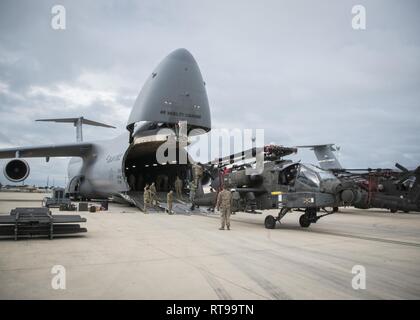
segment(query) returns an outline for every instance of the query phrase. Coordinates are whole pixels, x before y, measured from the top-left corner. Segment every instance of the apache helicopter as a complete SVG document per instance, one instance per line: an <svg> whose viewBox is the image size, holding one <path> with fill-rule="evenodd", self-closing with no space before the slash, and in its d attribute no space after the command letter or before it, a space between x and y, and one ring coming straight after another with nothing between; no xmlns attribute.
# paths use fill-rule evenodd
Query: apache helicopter
<svg viewBox="0 0 420 320"><path fill-rule="evenodd" d="M233 193L232 212L241 211L259 213L255 210L281 209L277 217L270 215L265 218L265 227L271 229L289 212L293 209L303 210L304 214L300 216L299 222L302 227L309 227L311 223L315 223L319 219L336 211L325 209L354 204L361 196L358 186L353 181L341 181L331 172L312 165L283 159L284 156L295 153L298 149L273 145L269 145L262 148L249 150L220 159L217 164L213 163L205 164L207 175L212 177L211 188L218 191L222 188L230 189ZM243 160L251 150L253 156L258 152L264 152L264 167L258 174L247 174L247 168L251 168L256 162L237 164L238 160ZM194 199L194 205L206 205L214 207L218 192L209 192ZM319 210L324 210L324 214L318 215Z"/></svg>
<svg viewBox="0 0 420 320"><path fill-rule="evenodd" d="M401 211L408 213L411 211L420 211L420 167L414 170L409 170L397 163L396 167L402 171L400 172L388 169L368 169L363 173L356 173L350 169L350 174L344 174L334 170L335 174L341 176L340 180L351 180L358 183L362 190L362 195L358 201L353 204L356 208L362 209L375 208L380 208L389 209L392 214Z"/></svg>
<svg viewBox="0 0 420 320"><path fill-rule="evenodd" d="M411 211L420 211L420 166L413 170L409 170L398 163L394 165L400 170L390 169L374 169L370 168L364 169L344 169L332 151L337 151L333 144L318 145L300 146L296 148L311 148L314 152L318 160L319 166L325 170L329 170L342 181L351 181L359 185L362 192L360 198L354 202L353 206L360 209L377 208L389 209L393 213L400 211L407 213Z"/></svg>

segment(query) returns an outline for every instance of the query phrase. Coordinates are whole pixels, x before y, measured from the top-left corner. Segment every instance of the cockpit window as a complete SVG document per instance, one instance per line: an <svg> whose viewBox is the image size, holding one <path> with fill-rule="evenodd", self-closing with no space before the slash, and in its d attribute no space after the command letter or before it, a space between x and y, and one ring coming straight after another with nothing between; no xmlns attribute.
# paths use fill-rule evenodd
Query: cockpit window
<svg viewBox="0 0 420 320"><path fill-rule="evenodd" d="M279 173L279 184L286 185L293 185L295 182L298 168L298 164L296 164L288 167Z"/></svg>
<svg viewBox="0 0 420 320"><path fill-rule="evenodd" d="M316 172L302 165L300 168L299 174L297 180L302 183L308 186L316 188L320 186L320 182Z"/></svg>
<svg viewBox="0 0 420 320"><path fill-rule="evenodd" d="M141 132L151 130L156 130L156 129L168 127L168 124L166 123L158 122L140 121L142 122L137 123L135 132Z"/></svg>
<svg viewBox="0 0 420 320"><path fill-rule="evenodd" d="M283 170L279 172L279 184L293 186L296 180L312 188L317 188L321 186L321 181L332 180L337 180L336 176L331 172L320 168L310 164L294 164L287 167Z"/></svg>

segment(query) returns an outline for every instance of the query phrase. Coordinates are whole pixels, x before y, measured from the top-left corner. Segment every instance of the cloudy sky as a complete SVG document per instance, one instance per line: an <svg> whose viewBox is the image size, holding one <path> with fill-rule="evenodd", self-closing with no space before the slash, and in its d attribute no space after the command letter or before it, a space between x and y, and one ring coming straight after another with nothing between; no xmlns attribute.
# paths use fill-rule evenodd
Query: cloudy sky
<svg viewBox="0 0 420 320"><path fill-rule="evenodd" d="M163 1L157 0L121 1L39 1L1 0L0 5L0 147L72 142L75 138L74 128L70 125L35 123L36 118L81 116L115 125L119 129L84 128L85 141L115 136L125 130L125 124L132 105L144 81L161 59L174 49L185 47L195 56L206 81L214 128L264 128L266 141L289 146L304 144L335 143L342 147L338 157L345 167L391 167L397 161L409 167L420 164L420 5L417 1L321 1L191 0ZM31 177L25 182L45 184L48 175L51 183L63 184L68 159L50 159L50 163L31 158ZM51 26L51 8L58 3L66 8L66 30L54 30ZM352 6L361 4L367 9L366 30L353 30L352 25ZM316 158L307 150L295 158L313 162ZM0 183L8 183L2 174Z"/></svg>

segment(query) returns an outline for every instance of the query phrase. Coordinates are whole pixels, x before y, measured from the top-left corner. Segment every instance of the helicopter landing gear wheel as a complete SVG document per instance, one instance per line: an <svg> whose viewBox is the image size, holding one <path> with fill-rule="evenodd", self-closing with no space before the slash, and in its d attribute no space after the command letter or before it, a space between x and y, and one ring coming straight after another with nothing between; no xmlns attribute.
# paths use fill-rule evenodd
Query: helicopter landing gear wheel
<svg viewBox="0 0 420 320"><path fill-rule="evenodd" d="M264 223L265 227L265 228L270 229L274 229L276 224L276 220L272 215L268 215L265 219Z"/></svg>
<svg viewBox="0 0 420 320"><path fill-rule="evenodd" d="M311 222L308 215L306 214L304 214L300 216L299 221L300 226L304 228L308 228L310 226Z"/></svg>

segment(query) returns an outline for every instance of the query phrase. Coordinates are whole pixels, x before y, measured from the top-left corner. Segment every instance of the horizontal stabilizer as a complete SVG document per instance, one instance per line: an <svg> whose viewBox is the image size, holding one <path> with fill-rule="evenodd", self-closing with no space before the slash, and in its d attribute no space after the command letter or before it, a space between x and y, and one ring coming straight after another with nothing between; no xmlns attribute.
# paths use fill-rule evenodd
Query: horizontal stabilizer
<svg viewBox="0 0 420 320"><path fill-rule="evenodd" d="M83 117L80 117L76 118L62 118L42 119L35 120L38 121L47 122L68 123L73 123L73 124L76 128L76 141L78 142L82 142L83 140L82 127L83 124L102 127L111 128L116 128L116 127L102 123L86 119Z"/></svg>
<svg viewBox="0 0 420 320"><path fill-rule="evenodd" d="M64 118L44 119L39 119L35 121L39 121L49 122L68 123L72 123L76 125L78 121L81 121L82 124L111 128L115 128L115 127L110 125L98 122L81 117L79 118Z"/></svg>

